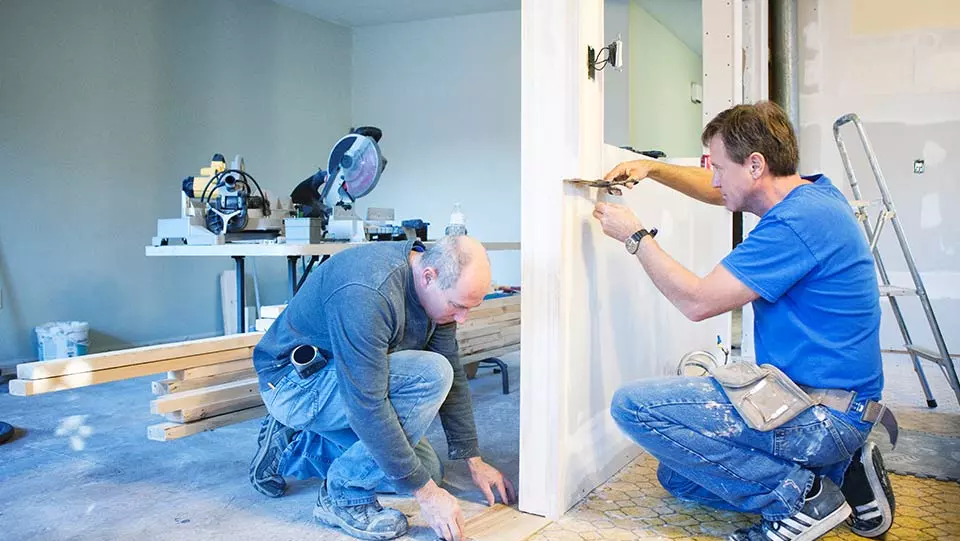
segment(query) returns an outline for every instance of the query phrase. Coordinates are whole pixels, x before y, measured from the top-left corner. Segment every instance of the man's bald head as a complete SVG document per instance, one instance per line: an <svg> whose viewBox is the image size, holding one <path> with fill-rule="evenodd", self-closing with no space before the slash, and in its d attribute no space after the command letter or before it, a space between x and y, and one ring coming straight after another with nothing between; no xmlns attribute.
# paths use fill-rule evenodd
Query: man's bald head
<svg viewBox="0 0 960 541"><path fill-rule="evenodd" d="M485 249L479 241L464 235L443 237L437 241L424 252L417 262L414 272L417 279L417 291L421 302L431 319L441 324L453 321L465 321L468 310L479 305L491 288L491 271L489 259Z"/></svg>

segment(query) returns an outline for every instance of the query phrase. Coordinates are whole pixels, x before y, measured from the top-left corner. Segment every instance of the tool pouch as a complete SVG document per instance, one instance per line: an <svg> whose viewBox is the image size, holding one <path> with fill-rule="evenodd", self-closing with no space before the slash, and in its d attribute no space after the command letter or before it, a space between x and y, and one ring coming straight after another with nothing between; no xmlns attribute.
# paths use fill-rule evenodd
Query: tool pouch
<svg viewBox="0 0 960 541"><path fill-rule="evenodd" d="M727 397L748 425L755 430L767 431L777 428L816 404L809 396L780 370L770 364L758 365L747 362L738 362L728 365L709 368L710 373L722 387Z"/></svg>

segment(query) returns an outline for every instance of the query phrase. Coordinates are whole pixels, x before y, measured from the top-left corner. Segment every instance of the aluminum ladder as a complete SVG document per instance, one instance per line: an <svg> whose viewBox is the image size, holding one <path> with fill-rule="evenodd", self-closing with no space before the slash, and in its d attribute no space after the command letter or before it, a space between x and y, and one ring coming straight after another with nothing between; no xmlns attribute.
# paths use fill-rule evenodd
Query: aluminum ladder
<svg viewBox="0 0 960 541"><path fill-rule="evenodd" d="M875 154L858 116L852 113L841 116L833 124L833 134L855 199L852 203L863 226L875 261L880 280L880 295L887 297L904 340L904 345L911 358L929 407L938 407L931 391L920 360L924 359L936 363L943 372L960 403L960 383L931 304L920 276ZM882 209L873 227L869 222L867 211L868 202L864 201L845 145L839 130L848 123L853 123L858 133L881 194ZM891 285L877 245L880 234L888 220L892 224L914 283L914 288L902 287ZM915 296L919 298L937 347L936 351L917 346L912 341L897 300L897 296Z"/></svg>

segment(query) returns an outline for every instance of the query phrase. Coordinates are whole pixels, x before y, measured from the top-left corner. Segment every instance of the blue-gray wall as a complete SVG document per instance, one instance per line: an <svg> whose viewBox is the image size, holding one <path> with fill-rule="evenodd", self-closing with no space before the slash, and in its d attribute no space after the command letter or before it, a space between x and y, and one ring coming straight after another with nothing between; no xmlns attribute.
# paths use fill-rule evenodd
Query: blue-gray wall
<svg viewBox="0 0 960 541"><path fill-rule="evenodd" d="M247 169L265 188L287 196L294 185L324 163L331 146L350 126L351 31L263 0L86 0L64 1L3 0L0 4L0 282L0 361L33 358L30 330L44 321L71 319L89 320L93 351L221 333L218 273L233 266L230 259L146 258L143 250L155 233L156 218L178 216L180 179L198 172L214 152L245 157ZM258 263L263 301L271 304L284 301L285 260L261 258Z"/></svg>

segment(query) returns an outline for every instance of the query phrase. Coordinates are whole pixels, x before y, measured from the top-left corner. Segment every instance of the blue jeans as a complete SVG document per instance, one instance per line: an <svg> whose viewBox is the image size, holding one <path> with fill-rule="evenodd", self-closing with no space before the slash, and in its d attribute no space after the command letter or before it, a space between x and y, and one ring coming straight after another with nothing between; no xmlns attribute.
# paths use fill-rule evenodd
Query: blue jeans
<svg viewBox="0 0 960 541"><path fill-rule="evenodd" d="M281 379L273 388L261 393L268 410L280 423L298 431L290 445L281 453L280 474L301 479L317 477L326 479L328 493L337 505L345 506L365 504L374 501L376 492L395 492L388 479L348 423L334 363L330 364L303 381L294 371ZM432 352L408 350L388 355L389 373L389 398L401 425L422 464L438 484L442 481L443 473L440 458L424 437L450 390L453 374L449 361L441 355Z"/></svg>
<svg viewBox="0 0 960 541"><path fill-rule="evenodd" d="M617 390L611 405L611 414L621 429L660 462L658 478L665 489L678 498L722 509L740 512L760 513L769 520L778 520L792 515L800 510L815 475L826 475L839 486L852 457L866 441L871 425L859 422L859 418L821 406L810 408L777 429L763 432L749 428L713 378L669 377L641 380Z"/></svg>

